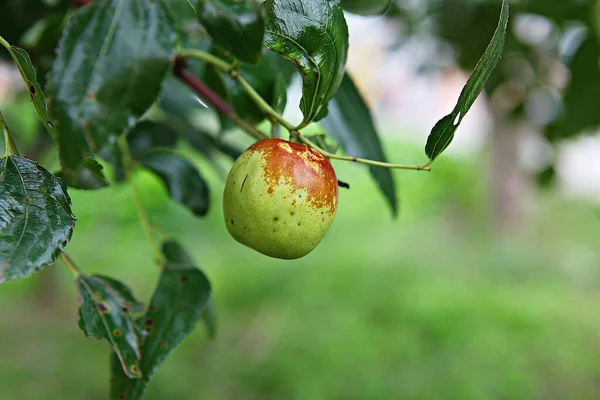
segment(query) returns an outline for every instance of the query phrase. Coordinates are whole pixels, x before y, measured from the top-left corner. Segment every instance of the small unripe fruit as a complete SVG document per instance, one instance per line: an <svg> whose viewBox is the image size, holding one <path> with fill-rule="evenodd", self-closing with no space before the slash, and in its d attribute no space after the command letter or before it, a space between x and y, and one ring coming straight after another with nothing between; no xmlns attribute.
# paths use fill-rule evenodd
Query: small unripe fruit
<svg viewBox="0 0 600 400"><path fill-rule="evenodd" d="M295 259L305 256L317 246L331 226L337 209L338 199L338 185L336 175L328 159L318 152L306 146L279 139L266 139L256 143L250 147L237 159L228 176L224 192L223 205L227 229L237 241L271 257L285 259Z"/></svg>

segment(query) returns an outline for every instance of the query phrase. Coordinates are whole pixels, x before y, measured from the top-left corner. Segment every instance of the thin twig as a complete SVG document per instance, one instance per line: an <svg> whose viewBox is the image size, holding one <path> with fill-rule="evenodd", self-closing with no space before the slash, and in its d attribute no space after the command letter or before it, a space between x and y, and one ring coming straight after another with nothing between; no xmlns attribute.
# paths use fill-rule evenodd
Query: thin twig
<svg viewBox="0 0 600 400"><path fill-rule="evenodd" d="M83 274L72 259L65 251L61 252L59 257L60 257L63 262L71 271L75 277L77 277Z"/></svg>
<svg viewBox="0 0 600 400"><path fill-rule="evenodd" d="M2 132L5 142L5 156L19 155L17 148L10 133L7 125L1 112L0 113L0 131Z"/></svg>
<svg viewBox="0 0 600 400"><path fill-rule="evenodd" d="M132 178L133 163L126 136L121 136L119 139L119 147L122 154L124 171L126 180L128 181L132 190L132 196L144 233L153 253L154 262L161 268L164 264L164 256L154 240L152 233L153 226L148 214L143 205L137 186Z"/></svg>
<svg viewBox="0 0 600 400"><path fill-rule="evenodd" d="M321 148L304 136L294 131L291 136L302 142L308 146L316 150L326 157L332 159L355 162L364 164L374 166L390 169L417 170L415 171L430 171L431 169L430 165L431 161L425 163L420 165L416 165L396 164L377 161L350 156L333 154Z"/></svg>

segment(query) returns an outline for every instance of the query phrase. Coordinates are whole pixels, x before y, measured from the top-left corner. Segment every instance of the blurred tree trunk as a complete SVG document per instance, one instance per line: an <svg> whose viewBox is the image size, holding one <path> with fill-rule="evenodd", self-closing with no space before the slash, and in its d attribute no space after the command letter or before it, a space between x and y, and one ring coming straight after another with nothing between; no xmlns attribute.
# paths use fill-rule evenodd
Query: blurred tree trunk
<svg viewBox="0 0 600 400"><path fill-rule="evenodd" d="M492 227L494 232L502 235L520 232L528 225L529 213L529 206L532 192L531 183L526 172L523 168L520 158L522 141L527 129L526 124L519 120L512 120L505 115L496 114L490 140L491 150L491 173L490 186L492 206Z"/></svg>

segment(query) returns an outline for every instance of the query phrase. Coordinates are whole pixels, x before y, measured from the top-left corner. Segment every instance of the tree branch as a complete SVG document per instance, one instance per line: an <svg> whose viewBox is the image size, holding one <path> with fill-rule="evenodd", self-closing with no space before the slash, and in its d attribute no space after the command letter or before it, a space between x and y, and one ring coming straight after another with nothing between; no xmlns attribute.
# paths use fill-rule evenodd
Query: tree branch
<svg viewBox="0 0 600 400"><path fill-rule="evenodd" d="M294 126L282 117L282 115L272 108L249 83L246 79L239 74L235 65L230 64L211 54L203 51L192 49L183 49L179 52L179 56L185 58L195 58L213 66L222 72L228 75L233 79L237 81L259 108L269 119L280 124L290 131L294 129Z"/></svg>
<svg viewBox="0 0 600 400"><path fill-rule="evenodd" d="M72 0L72 2L75 7L79 7L84 6L92 2L92 0Z"/></svg>
<svg viewBox="0 0 600 400"><path fill-rule="evenodd" d="M237 115L232 107L213 91L204 83L197 78L192 73L187 67L184 60L177 56L173 68L174 74L199 95L217 111L249 134L257 140L267 139L268 137L253 125L243 120Z"/></svg>

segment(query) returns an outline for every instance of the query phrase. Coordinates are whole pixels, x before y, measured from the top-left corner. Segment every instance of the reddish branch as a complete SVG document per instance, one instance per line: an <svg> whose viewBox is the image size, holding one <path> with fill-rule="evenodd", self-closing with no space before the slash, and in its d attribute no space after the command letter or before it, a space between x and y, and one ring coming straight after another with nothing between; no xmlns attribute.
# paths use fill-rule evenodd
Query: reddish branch
<svg viewBox="0 0 600 400"><path fill-rule="evenodd" d="M218 112L246 131L254 137L259 140L267 138L267 136L262 133L253 125L248 123L240 118L229 104L213 91L203 82L196 77L189 69L183 59L176 57L173 68L174 74L199 95L205 101Z"/></svg>
<svg viewBox="0 0 600 400"><path fill-rule="evenodd" d="M77 7L80 7L88 4L92 2L92 0L73 0L73 4Z"/></svg>

